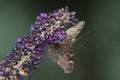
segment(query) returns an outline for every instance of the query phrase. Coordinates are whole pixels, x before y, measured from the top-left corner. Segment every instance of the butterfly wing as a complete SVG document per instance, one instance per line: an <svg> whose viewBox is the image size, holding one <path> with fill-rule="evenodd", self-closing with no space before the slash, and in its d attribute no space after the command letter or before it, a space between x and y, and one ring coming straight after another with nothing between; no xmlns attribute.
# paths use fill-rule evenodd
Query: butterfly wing
<svg viewBox="0 0 120 80"><path fill-rule="evenodd" d="M78 34L79 34L83 27L85 23L86 22L82 21L80 22L76 25L70 28L66 31L67 34L67 38L61 42L60 41L58 45L50 45L50 47L48 51L48 54L51 59L55 62L57 62L58 65L63 69L64 69L64 72L67 73L71 73L73 69L73 65L74 63L72 59L73 55L74 57L73 49L73 45L76 40L77 39L75 39Z"/></svg>

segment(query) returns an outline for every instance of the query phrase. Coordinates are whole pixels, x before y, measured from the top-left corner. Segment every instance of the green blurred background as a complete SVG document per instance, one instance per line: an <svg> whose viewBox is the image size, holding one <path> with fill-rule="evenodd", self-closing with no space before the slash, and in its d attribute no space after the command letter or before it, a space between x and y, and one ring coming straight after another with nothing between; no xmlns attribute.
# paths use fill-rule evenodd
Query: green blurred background
<svg viewBox="0 0 120 80"><path fill-rule="evenodd" d="M12 47L15 43L16 38L18 38L24 36L29 30L29 25L31 25L34 21L36 17L37 16L38 16L40 12L50 12L54 10L65 6L69 6L71 10L73 10L77 12L76 16L80 19L78 20L85 20L86 22L85 28L83 29L81 33L77 38L81 38L80 37L88 32L92 33L88 35L78 41L74 44L74 50L75 54L74 59L75 63L73 72L70 74L64 74L62 69L57 65L51 61L51 59L46 56L45 55L45 59L44 63L41 63L40 67L37 69L32 71L33 76L31 80L120 80L120 36L119 38L120 32L120 0L68 0L19 0L0 0L0 60L2 60L6 55L11 53ZM81 44L87 47L88 48L84 48L79 45Z"/></svg>

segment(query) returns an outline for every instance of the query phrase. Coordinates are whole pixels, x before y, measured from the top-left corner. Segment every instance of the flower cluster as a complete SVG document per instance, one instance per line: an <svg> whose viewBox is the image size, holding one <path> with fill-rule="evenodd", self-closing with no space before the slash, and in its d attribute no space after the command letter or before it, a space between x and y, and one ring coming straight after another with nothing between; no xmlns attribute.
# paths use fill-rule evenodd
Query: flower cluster
<svg viewBox="0 0 120 80"><path fill-rule="evenodd" d="M56 45L60 43L59 42L64 40L67 36L66 32L65 34L66 28L68 26L72 26L76 24L77 23L77 19L75 17L75 12L70 12L67 7L66 8L62 8L57 10L52 13L46 14L48 13L40 13L40 14L36 19L33 25L30 26L30 30L28 34L21 38L19 38L16 40L16 44L13 47L12 53L7 56L0 64L0 80L21 80L22 77L26 77L30 78L31 76L31 70L35 68L38 68L38 66L42 60L42 55L46 53L45 52L44 48L45 48L52 44Z"/></svg>

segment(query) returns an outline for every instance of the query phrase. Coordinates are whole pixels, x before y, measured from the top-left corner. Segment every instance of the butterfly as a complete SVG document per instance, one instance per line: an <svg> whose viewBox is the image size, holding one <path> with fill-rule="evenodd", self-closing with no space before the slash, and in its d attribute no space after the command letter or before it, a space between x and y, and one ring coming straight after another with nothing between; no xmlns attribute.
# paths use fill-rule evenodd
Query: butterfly
<svg viewBox="0 0 120 80"><path fill-rule="evenodd" d="M59 41L59 44L55 45L56 44L51 44L48 50L48 55L52 60L52 61L57 63L64 71L64 73L71 73L73 69L74 64L73 57L74 56L73 45L75 43L77 35L80 33L85 24L85 21L81 21L79 22L74 26L70 28L69 27L66 31L67 35L67 38L65 40L61 41Z"/></svg>

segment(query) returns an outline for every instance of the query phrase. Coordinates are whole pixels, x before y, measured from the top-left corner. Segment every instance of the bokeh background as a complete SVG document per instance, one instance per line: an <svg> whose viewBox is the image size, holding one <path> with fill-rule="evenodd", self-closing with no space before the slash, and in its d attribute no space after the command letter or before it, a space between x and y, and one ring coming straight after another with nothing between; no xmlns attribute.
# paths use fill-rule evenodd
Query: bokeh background
<svg viewBox="0 0 120 80"><path fill-rule="evenodd" d="M77 12L76 16L77 16L79 20L83 20L87 23L86 24L84 28L77 38L77 39L89 32L90 34L87 35L81 39L77 41L74 45L74 50L75 54L74 59L75 63L73 72L71 74L67 74L63 73L63 70L57 65L51 61L51 59L44 55L45 59L46 60L42 63L41 63L39 68L35 70L32 71L32 76L31 80L120 80L120 28L120 0L68 0L0 0L0 60L4 60L3 59L6 55L11 53L12 49L12 47L15 43L16 38L22 37L23 36L27 33L28 33L30 27L28 26L30 25L34 22L35 18L39 15L40 12L50 12L57 9L62 7L69 6L70 9L75 11ZM88 48L82 48L81 44L86 47ZM26 80L28 79L24 79L22 80Z"/></svg>

